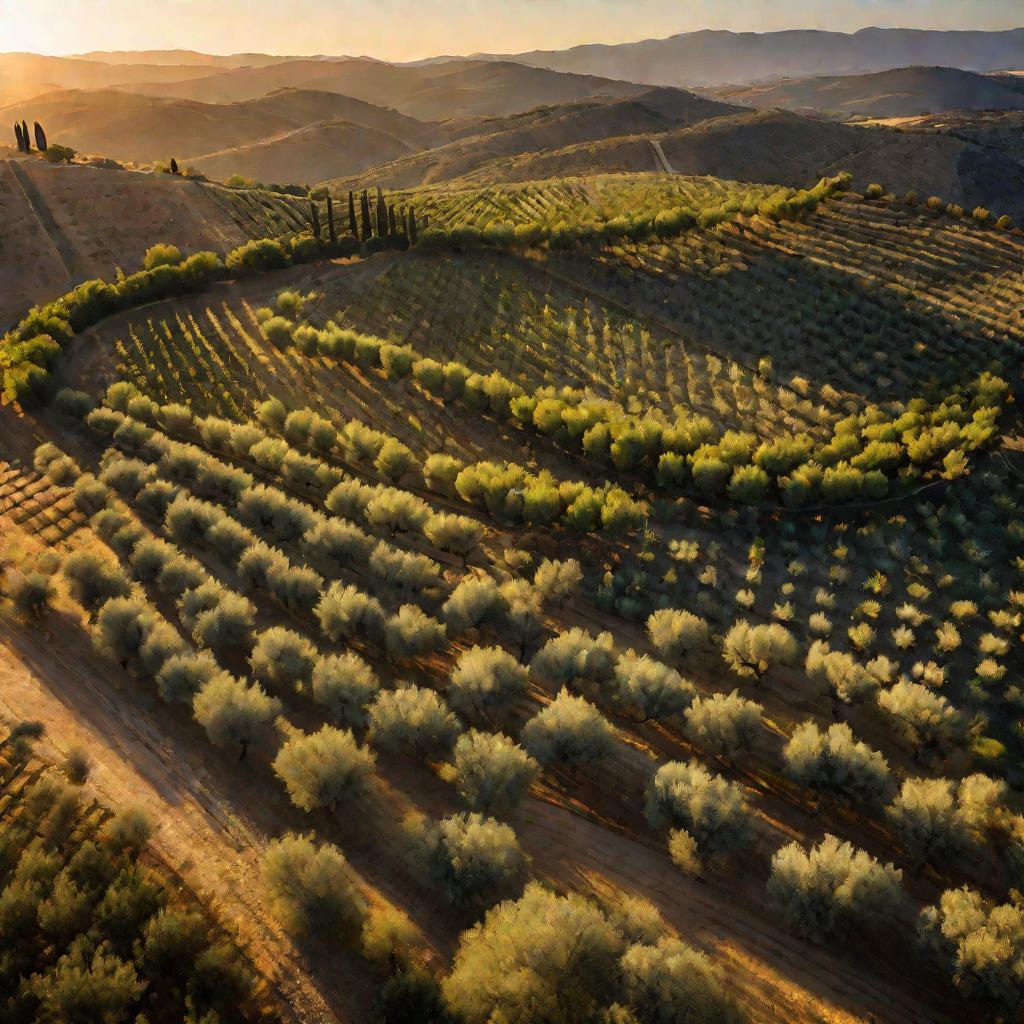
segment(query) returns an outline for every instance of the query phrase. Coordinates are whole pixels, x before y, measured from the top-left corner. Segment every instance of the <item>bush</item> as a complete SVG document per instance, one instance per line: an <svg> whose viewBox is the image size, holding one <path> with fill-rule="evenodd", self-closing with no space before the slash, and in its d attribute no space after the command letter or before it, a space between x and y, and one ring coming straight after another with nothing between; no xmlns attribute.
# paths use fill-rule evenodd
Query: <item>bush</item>
<svg viewBox="0 0 1024 1024"><path fill-rule="evenodd" d="M357 639L377 644L383 641L385 617L381 606L377 599L363 592L354 586L344 586L335 582L325 592L316 608L315 613L324 636L332 642Z"/></svg>
<svg viewBox="0 0 1024 1024"><path fill-rule="evenodd" d="M816 683L822 691L835 701L847 704L853 704L871 700L879 691L879 680L874 676L851 655L842 651L833 651L826 642L818 640L811 644L805 662L805 670L810 679Z"/></svg>
<svg viewBox="0 0 1024 1024"><path fill-rule="evenodd" d="M423 500L408 492L388 488L379 490L366 503L364 515L370 524L393 535L399 532L421 532L431 514L429 506Z"/></svg>
<svg viewBox="0 0 1024 1024"><path fill-rule="evenodd" d="M697 951L675 938L664 938L656 944L637 943L627 949L621 960L624 994L635 1014L633 1018L639 1024L662 1024L667 1021L682 1024L743 1024L747 1017L720 973L706 955Z"/></svg>
<svg viewBox="0 0 1024 1024"><path fill-rule="evenodd" d="M683 828L695 841L700 859L715 859L727 856L753 841L752 816L740 786L708 771L697 760L687 763L671 762L660 766L647 789L645 811L648 820L653 828Z"/></svg>
<svg viewBox="0 0 1024 1024"><path fill-rule="evenodd" d="M335 939L339 936L345 941L353 942L357 938L366 916L365 903L354 886L345 858L337 848L330 844L317 845L308 837L291 834L271 843L264 852L262 860L262 873L268 901L275 916L288 931L301 937Z"/></svg>
<svg viewBox="0 0 1024 1024"><path fill-rule="evenodd" d="M560 605L575 596L583 579L580 563L575 559L569 559L564 561L544 559L536 572L534 579L534 587L544 601L552 601Z"/></svg>
<svg viewBox="0 0 1024 1024"><path fill-rule="evenodd" d="M325 725L316 733L294 736L283 745L273 763L274 772L285 784L293 804L307 812L325 806L334 809L339 801L351 800L365 793L375 762L375 755L365 747L360 748L350 730L341 730Z"/></svg>
<svg viewBox="0 0 1024 1024"><path fill-rule="evenodd" d="M885 758L862 742L856 741L849 725L837 722L822 733L813 721L806 721L797 727L783 750L783 757L787 772L794 780L817 791L834 794L861 804L870 805L880 800L888 784L889 770Z"/></svg>
<svg viewBox="0 0 1024 1024"><path fill-rule="evenodd" d="M131 587L120 566L104 557L97 550L81 549L72 553L64 560L62 571L68 583L70 594L92 617L105 602L112 599L129 595Z"/></svg>
<svg viewBox="0 0 1024 1024"><path fill-rule="evenodd" d="M475 813L462 813L453 815L422 828L416 838L417 853L433 886L439 888L453 905L464 908L483 908L512 895L520 888L527 862L521 851L514 832L509 826Z"/></svg>
<svg viewBox="0 0 1024 1024"><path fill-rule="evenodd" d="M365 566L375 545L374 540L353 524L344 520L321 518L304 535L301 543L304 553L330 576L338 576L342 571Z"/></svg>
<svg viewBox="0 0 1024 1024"><path fill-rule="evenodd" d="M442 607L441 614L451 634L456 635L464 633L469 630L489 625L497 626L503 622L508 610L508 603L492 577L466 576L460 581Z"/></svg>
<svg viewBox="0 0 1024 1024"><path fill-rule="evenodd" d="M487 648L476 646L461 654L449 679L448 698L453 707L461 714L469 716L489 717L502 711L506 711L526 695L529 682L528 670L502 648Z"/></svg>
<svg viewBox="0 0 1024 1024"><path fill-rule="evenodd" d="M759 686L768 671L773 667L794 665L799 653L797 641L787 629L778 623L754 625L742 620L732 625L723 642L723 656L727 664L739 675L754 677Z"/></svg>
<svg viewBox="0 0 1024 1024"><path fill-rule="evenodd" d="M183 259L180 249L176 246L164 243L159 243L146 250L142 265L144 270L152 270L157 267L164 266L175 266L181 263Z"/></svg>
<svg viewBox="0 0 1024 1024"><path fill-rule="evenodd" d="M647 633L651 643L662 656L670 661L679 661L692 651L706 644L710 636L710 627L706 620L685 610L679 609L663 609L653 613L647 620Z"/></svg>
<svg viewBox="0 0 1024 1024"><path fill-rule="evenodd" d="M380 691L380 683L372 668L354 652L346 652L340 655L325 655L317 658L312 670L312 694L317 703L326 708L335 720L351 727L362 727L367 721L367 708Z"/></svg>
<svg viewBox="0 0 1024 1024"><path fill-rule="evenodd" d="M310 641L291 630L281 627L272 627L260 633L257 637L249 662L256 680L270 687L294 690L302 690L310 684L314 666L318 659L318 652Z"/></svg>
<svg viewBox="0 0 1024 1024"><path fill-rule="evenodd" d="M998 907L976 891L965 888L944 891L938 905L924 909L919 917L918 934L920 944L951 977L954 983L965 995L986 1001L994 1009L1012 1019L1022 1005L1020 966L1024 958L1024 908L1019 899Z"/></svg>
<svg viewBox="0 0 1024 1024"><path fill-rule="evenodd" d="M113 598L103 604L97 616L94 643L105 654L125 666L136 668L141 649L156 622L156 613L144 600L134 597Z"/></svg>
<svg viewBox="0 0 1024 1024"><path fill-rule="evenodd" d="M523 744L529 753L544 767L558 763L570 766L580 766L594 763L609 755L613 750L614 730L595 706L581 697L573 696L563 688L556 698L527 722L522 733Z"/></svg>
<svg viewBox="0 0 1024 1024"><path fill-rule="evenodd" d="M697 697L685 712L686 722L685 732L688 739L712 753L731 758L740 750L750 749L761 727L762 707L757 703L743 699L736 690L727 695L717 694L705 698Z"/></svg>
<svg viewBox="0 0 1024 1024"><path fill-rule="evenodd" d="M156 682L161 699L168 703L178 702L192 704L194 697L215 677L221 674L218 664L208 652L199 652L189 651L169 657L156 674Z"/></svg>
<svg viewBox="0 0 1024 1024"><path fill-rule="evenodd" d="M857 926L866 924L880 929L901 903L901 871L888 864L883 866L868 853L827 834L822 842L806 851L796 841L782 848L773 856L767 894L786 924L814 942L821 943L836 933L844 933Z"/></svg>
<svg viewBox="0 0 1024 1024"><path fill-rule="evenodd" d="M402 971L387 981L382 987L377 1000L377 1011L380 1024L459 1024L461 1019L450 1012L435 978L421 969Z"/></svg>
<svg viewBox="0 0 1024 1024"><path fill-rule="evenodd" d="M582 628L574 627L550 639L534 657L530 664L531 671L540 678L560 686L568 686L583 691L598 691L612 676L615 662L614 643L610 633L601 633L596 639Z"/></svg>
<svg viewBox="0 0 1024 1024"><path fill-rule="evenodd" d="M255 609L251 603L241 595L225 591L216 606L202 612L196 617L192 632L193 638L198 645L208 647L219 653L228 651L250 648L254 622Z"/></svg>
<svg viewBox="0 0 1024 1024"><path fill-rule="evenodd" d="M503 903L489 911L482 924L462 935L451 972L442 985L446 998L472 1024L501 1020L505 1024L539 1024L543 1021L576 1024L596 1020L599 1011L613 1000L623 945L622 937L595 905L576 893L561 898L535 883L527 886L521 899Z"/></svg>
<svg viewBox="0 0 1024 1024"><path fill-rule="evenodd" d="M51 578L39 572L32 571L16 579L9 591L10 598L19 614L31 619L41 619L48 611L55 595L54 587Z"/></svg>
<svg viewBox="0 0 1024 1024"><path fill-rule="evenodd" d="M431 515L424 525L424 534L431 544L443 551L466 557L478 549L483 536L483 526L478 522L465 516L450 514Z"/></svg>
<svg viewBox="0 0 1024 1024"><path fill-rule="evenodd" d="M228 253L225 263L228 270L234 273L253 273L282 268L288 265L288 258L282 245L275 240L265 239L261 240L251 240Z"/></svg>
<svg viewBox="0 0 1024 1024"><path fill-rule="evenodd" d="M207 682L195 696L193 704L196 719L206 731L211 741L217 746L239 745L241 758L245 758L249 746L257 736L259 730L280 712L280 703L267 695L258 685L250 685L225 673L220 673Z"/></svg>
<svg viewBox="0 0 1024 1024"><path fill-rule="evenodd" d="M457 793L475 810L491 814L503 814L515 809L528 791L539 770L537 762L521 747L504 735L471 730L459 737L454 750L452 775Z"/></svg>
<svg viewBox="0 0 1024 1024"><path fill-rule="evenodd" d="M615 699L643 722L653 719L659 720L681 712L690 706L695 696L695 691L692 685L681 677L678 672L646 655L638 656L631 650L619 657L614 670Z"/></svg>
<svg viewBox="0 0 1024 1024"><path fill-rule="evenodd" d="M393 691L382 691L370 707L368 739L382 749L427 759L441 756L451 750L461 730L458 720L448 709L446 703L430 690L408 685Z"/></svg>
<svg viewBox="0 0 1024 1024"><path fill-rule="evenodd" d="M388 657L394 661L405 660L433 653L442 648L446 642L446 632L444 624L426 615L421 609L414 605L406 604L401 607L398 613L387 620L384 629L385 646Z"/></svg>
<svg viewBox="0 0 1024 1024"><path fill-rule="evenodd" d="M938 866L956 859L970 844L974 837L968 822L954 799L954 783L946 779L907 778L903 783L898 795L887 809L887 816L912 858Z"/></svg>
<svg viewBox="0 0 1024 1024"><path fill-rule="evenodd" d="M967 731L962 717L947 699L921 684L902 679L888 690L882 690L878 696L878 705L894 719L899 729L917 750L943 751L964 741Z"/></svg>
<svg viewBox="0 0 1024 1024"><path fill-rule="evenodd" d="M440 453L435 453L427 458L423 468L423 475L428 488L436 492L450 496L455 496L455 482L459 474L464 468L464 463L454 457Z"/></svg>

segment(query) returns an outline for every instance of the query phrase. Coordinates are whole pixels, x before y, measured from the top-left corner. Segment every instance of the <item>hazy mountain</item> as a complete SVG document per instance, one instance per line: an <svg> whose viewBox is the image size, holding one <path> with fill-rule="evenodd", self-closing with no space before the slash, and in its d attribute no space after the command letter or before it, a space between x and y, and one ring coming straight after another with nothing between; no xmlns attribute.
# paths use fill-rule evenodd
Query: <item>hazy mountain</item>
<svg viewBox="0 0 1024 1024"><path fill-rule="evenodd" d="M913 65L936 65L981 71L1024 68L1024 29L996 32L948 32L870 28L851 34L803 30L767 33L741 33L706 31L680 34L671 37L617 45L583 45L560 51L534 51L513 55L489 55L496 59L509 59L561 71L605 76L655 84L688 87L751 83L775 78L857 74Z"/></svg>
<svg viewBox="0 0 1024 1024"><path fill-rule="evenodd" d="M509 62L463 61L420 67L404 67L360 59L337 61L298 60L255 69L240 69L217 73L201 79L169 83L163 81L129 87L132 92L213 102L233 102L257 98L283 86L340 93L383 106L389 106L421 120L439 120L444 118L517 113L544 104L560 103L596 96L625 96L644 91L643 86L588 76L561 74Z"/></svg>
<svg viewBox="0 0 1024 1024"><path fill-rule="evenodd" d="M190 158L263 143L315 123L345 121L404 141L402 147L373 147L371 163L390 159L401 153L440 141L438 130L402 114L334 93L303 90L284 90L247 102L219 104L147 96L113 90L60 92L0 108L0 124L20 119L43 121L51 141L68 145L82 152L100 154L122 160L149 162L174 156L182 163ZM368 164L348 154L339 159L339 170L325 173L350 173ZM293 181L315 180L315 176L297 166ZM241 162L228 173L254 174Z"/></svg>
<svg viewBox="0 0 1024 1024"><path fill-rule="evenodd" d="M715 92L732 103L761 108L780 107L793 110L809 109L842 116L909 117L935 112L959 110L1024 110L1024 82L1009 76L987 76L954 68L928 67L910 67L860 76L820 77L792 80L739 89L726 87Z"/></svg>
<svg viewBox="0 0 1024 1024"><path fill-rule="evenodd" d="M210 67L165 65L159 63L119 64L108 64L90 60L53 57L24 53L0 53L0 105L62 89L99 88L142 82L175 82L210 75Z"/></svg>
<svg viewBox="0 0 1024 1024"><path fill-rule="evenodd" d="M212 68L258 67L298 59L294 56L277 56L255 53L245 53L229 55L213 55L185 49L122 51L96 51L73 55L74 59L96 61L112 65L126 65L139 64L185 66L198 66Z"/></svg>

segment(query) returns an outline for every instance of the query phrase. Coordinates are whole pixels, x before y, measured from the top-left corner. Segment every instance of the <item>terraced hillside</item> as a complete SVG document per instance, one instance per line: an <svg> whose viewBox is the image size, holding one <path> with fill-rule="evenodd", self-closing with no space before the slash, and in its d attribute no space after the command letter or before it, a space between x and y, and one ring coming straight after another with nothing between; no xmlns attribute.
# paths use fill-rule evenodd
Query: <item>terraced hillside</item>
<svg viewBox="0 0 1024 1024"><path fill-rule="evenodd" d="M232 253L224 263L167 265L170 299L137 286L145 301L87 321L88 295L40 311L6 341L8 358L32 328L62 336L59 352L40 344L53 374L51 403L0 408L0 508L10 526L12 578L47 575L55 589L37 625L2 607L5 708L85 732L127 788L144 775L146 796L190 878L189 839L201 852L206 883L302 1019L366 1022L415 990L423 1005L451 1004L471 1022L573 1019L808 1022L985 1020L1020 1010L1022 843L1022 492L1018 417L1023 237L1006 222L825 182L816 193L660 173L466 189L428 188L384 195L381 202L430 216L343 259L311 238Z"/></svg>

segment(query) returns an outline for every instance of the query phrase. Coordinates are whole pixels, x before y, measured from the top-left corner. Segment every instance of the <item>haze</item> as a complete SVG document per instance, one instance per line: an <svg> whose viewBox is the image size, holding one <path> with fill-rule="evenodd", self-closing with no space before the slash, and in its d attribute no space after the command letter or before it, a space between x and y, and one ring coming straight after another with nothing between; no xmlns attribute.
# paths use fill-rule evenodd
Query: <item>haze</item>
<svg viewBox="0 0 1024 1024"><path fill-rule="evenodd" d="M537 0L460 2L453 0L382 0L372 5L332 0L298 0L283 7L271 0L226 0L214 5L202 0L165 0L162 4L132 0L0 0L0 45L5 50L62 55L112 49L188 48L217 53L241 52L367 54L390 60L412 60L440 54L561 48L588 42L614 43L708 28L738 31L775 31L797 27L850 32L871 25L919 28L997 30L1024 25L1024 1L994 3L983 0L864 0L827 6L808 0L750 0L725 5L712 0L640 0L627 4L613 0Z"/></svg>

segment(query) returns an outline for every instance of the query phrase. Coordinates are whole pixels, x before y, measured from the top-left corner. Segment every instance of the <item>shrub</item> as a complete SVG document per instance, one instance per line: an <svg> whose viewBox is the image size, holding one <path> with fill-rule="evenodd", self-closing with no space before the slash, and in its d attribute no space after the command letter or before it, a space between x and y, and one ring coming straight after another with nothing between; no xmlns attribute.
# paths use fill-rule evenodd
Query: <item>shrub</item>
<svg viewBox="0 0 1024 1024"><path fill-rule="evenodd" d="M534 579L534 587L543 600L562 604L576 595L583 578L580 563L575 559L568 559L564 561L544 559L536 571Z"/></svg>
<svg viewBox="0 0 1024 1024"><path fill-rule="evenodd" d="M194 698L212 679L221 674L218 664L208 652L197 652L191 651L169 657L156 675L156 682L161 699L168 703L178 702L192 704Z"/></svg>
<svg viewBox="0 0 1024 1024"><path fill-rule="evenodd" d="M482 924L462 935L451 972L442 985L447 1000L471 1024L500 1020L505 1024L539 1024L544 1021L578 1024L597 1019L598 1011L613 1000L623 939L595 905L576 893L561 898L535 883L527 886L520 900L502 903L488 912ZM543 1016L538 1016L538 1007L544 1007Z"/></svg>
<svg viewBox="0 0 1024 1024"><path fill-rule="evenodd" d="M373 744L385 750L425 758L433 758L449 752L461 730L458 720L448 709L446 703L430 690L408 685L393 691L382 691L370 707L368 737Z"/></svg>
<svg viewBox="0 0 1024 1024"><path fill-rule="evenodd" d="M16 579L9 591L9 595L18 613L28 618L37 620L43 617L49 609L55 593L51 578L41 573L32 571Z"/></svg>
<svg viewBox="0 0 1024 1024"><path fill-rule="evenodd" d="M311 642L301 635L284 627L272 627L258 634L249 662L256 680L270 687L295 690L302 690L310 684L314 666L318 658L318 652Z"/></svg>
<svg viewBox="0 0 1024 1024"><path fill-rule="evenodd" d="M575 697L563 688L556 698L528 721L523 729L522 740L527 751L544 767L559 763L571 766L579 766L594 763L609 755L613 748L614 730L595 706L581 697Z"/></svg>
<svg viewBox="0 0 1024 1024"><path fill-rule="evenodd" d="M902 679L888 690L882 690L878 696L878 705L892 717L903 734L917 750L943 751L954 745L961 743L966 737L966 726L959 712L943 697L921 684Z"/></svg>
<svg viewBox="0 0 1024 1024"><path fill-rule="evenodd" d="M127 597L131 589L129 582L117 564L105 558L96 550L81 549L72 553L64 560L62 571L68 583L71 595L92 617L107 600L119 597Z"/></svg>
<svg viewBox="0 0 1024 1024"><path fill-rule="evenodd" d="M892 916L901 901L901 871L888 864L884 866L867 853L827 834L822 842L806 851L796 841L782 848L773 856L768 888L769 898L787 925L813 941L821 943L836 933L842 933L861 925L882 926L886 918Z"/></svg>
<svg viewBox="0 0 1024 1024"><path fill-rule="evenodd" d="M662 656L670 661L679 661L692 651L706 644L710 636L710 627L706 620L685 610L679 609L663 609L653 613L647 620L647 633L651 643Z"/></svg>
<svg viewBox="0 0 1024 1024"><path fill-rule="evenodd" d="M889 770L885 758L862 742L856 741L849 725L842 723L833 724L823 733L813 721L806 721L797 727L783 750L783 757L787 773L796 781L813 789L850 799L857 803L872 804L879 800L888 784Z"/></svg>
<svg viewBox="0 0 1024 1024"><path fill-rule="evenodd" d="M452 775L457 793L475 810L491 814L508 813L516 807L529 789L539 770L537 762L521 747L504 735L471 730L459 737L454 750Z"/></svg>
<svg viewBox="0 0 1024 1024"><path fill-rule="evenodd" d="M195 696L193 704L196 719L206 731L211 741L217 746L240 745L240 758L244 759L259 730L280 712L280 703L267 695L258 685L250 685L225 673L220 673L207 682Z"/></svg>
<svg viewBox="0 0 1024 1024"><path fill-rule="evenodd" d="M249 648L254 624L255 609L251 602L239 594L225 591L216 606L203 611L197 617L191 633L197 645L209 647L218 652Z"/></svg>
<svg viewBox="0 0 1024 1024"><path fill-rule="evenodd" d="M632 1018L639 1024L661 1024L668 1021L697 1024L742 1024L747 1018L722 976L707 956L675 938L665 937L656 944L637 943L627 949L621 960L624 994L635 1014ZM608 1015L608 1024L629 1021L629 1016L613 1017Z"/></svg>
<svg viewBox="0 0 1024 1024"><path fill-rule="evenodd" d="M810 679L835 701L850 704L868 701L878 693L880 681L847 652L833 651L827 643L819 640L811 644L805 662L805 670Z"/></svg>
<svg viewBox="0 0 1024 1024"><path fill-rule="evenodd" d="M705 698L697 697L685 712L686 722L685 734L693 742L699 744L712 753L731 758L738 750L751 748L761 725L762 707L754 702L743 699L736 690L727 695L717 694Z"/></svg>
<svg viewBox="0 0 1024 1024"><path fill-rule="evenodd" d="M619 657L614 670L615 698L641 720L660 719L683 712L692 702L696 694L693 686L682 678L674 669L645 655L639 656L631 650Z"/></svg>
<svg viewBox="0 0 1024 1024"><path fill-rule="evenodd" d="M508 602L491 577L467 576L460 581L442 607L441 614L451 634L458 635L472 629L490 625L496 626L503 622L508 610Z"/></svg>
<svg viewBox="0 0 1024 1024"><path fill-rule="evenodd" d="M789 631L779 623L754 625L742 620L735 623L728 632L723 643L723 656L727 664L739 675L754 677L757 683L761 683L765 674L773 667L794 665L800 652L797 641Z"/></svg>
<svg viewBox="0 0 1024 1024"><path fill-rule="evenodd" d="M477 550L483 537L483 526L478 522L465 516L450 514L431 515L424 526L424 534L430 543L441 550L465 557Z"/></svg>
<svg viewBox="0 0 1024 1024"><path fill-rule="evenodd" d="M509 708L526 695L529 681L528 671L512 655L497 647L487 648L475 646L460 655L449 680L448 698L453 707L461 714L487 717Z"/></svg>
<svg viewBox="0 0 1024 1024"><path fill-rule="evenodd" d="M288 258L282 245L277 240L263 239L249 241L228 253L225 263L228 270L235 273L252 273L287 267Z"/></svg>
<svg viewBox="0 0 1024 1024"><path fill-rule="evenodd" d="M354 586L344 586L335 582L325 592L315 610L322 631L327 639L333 642L356 639L366 640L372 643L379 643L383 640L385 618L383 610L377 599L361 591Z"/></svg>
<svg viewBox="0 0 1024 1024"><path fill-rule="evenodd" d="M374 540L353 524L344 520L324 517L318 520L303 536L301 546L306 555L331 576L338 576L343 570L356 568L366 564L375 545Z"/></svg>
<svg viewBox="0 0 1024 1024"><path fill-rule="evenodd" d="M291 834L269 844L262 857L262 875L269 903L274 914L287 930L301 937L334 939L340 935L345 940L352 941L358 936L366 916L365 903L355 888L345 858L337 848L330 844L317 845L308 837Z"/></svg>
<svg viewBox="0 0 1024 1024"><path fill-rule="evenodd" d="M152 270L157 267L164 266L172 266L180 264L183 258L180 248L171 244L159 243L146 250L142 265L144 270Z"/></svg>
<svg viewBox="0 0 1024 1024"><path fill-rule="evenodd" d="M507 825L475 813L459 813L422 828L416 839L418 855L432 884L442 891L450 903L459 907L482 908L514 894L521 885L527 864L512 829Z"/></svg>
<svg viewBox="0 0 1024 1024"><path fill-rule="evenodd" d="M389 907L371 909L363 927L361 938L361 949L363 956L372 963L383 967L398 964L407 972L409 968L425 957L426 940L418 927L400 909ZM397 1015L396 1022L405 1019L418 1020L416 1016L407 1019ZM434 1017L426 1019L434 1024Z"/></svg>
<svg viewBox="0 0 1024 1024"><path fill-rule="evenodd" d="M421 532L431 514L429 507L423 500L408 492L389 489L378 490L365 506L364 516L370 524L393 535L399 532Z"/></svg>
<svg viewBox="0 0 1024 1024"><path fill-rule="evenodd" d="M95 643L100 650L126 667L130 665L135 666L139 657L141 648L156 621L155 611L142 599L134 597L111 598L100 609L96 620Z"/></svg>
<svg viewBox="0 0 1024 1024"><path fill-rule="evenodd" d="M446 642L446 632L444 624L428 616L417 606L411 604L401 605L398 613L387 620L384 627L384 638L387 655L393 661L405 660L433 653L443 647Z"/></svg>
<svg viewBox="0 0 1024 1024"><path fill-rule="evenodd" d="M922 911L918 925L919 943L951 977L954 983L965 995L983 1000L1011 1019L1021 1006L1020 965L1024 959L1024 909L1019 900L997 907L977 891L965 888L944 891L938 904Z"/></svg>
<svg viewBox="0 0 1024 1024"><path fill-rule="evenodd" d="M700 859L715 859L727 856L753 841L752 817L740 786L710 772L697 761L687 763L669 762L658 769L647 789L645 811L648 820L653 828L682 828L695 841Z"/></svg>
<svg viewBox="0 0 1024 1024"><path fill-rule="evenodd" d="M364 726L367 720L367 708L380 691L380 683L372 668L354 652L346 652L340 655L325 655L316 659L311 675L312 694L317 703L326 708L335 720L351 727Z"/></svg>
<svg viewBox="0 0 1024 1024"><path fill-rule="evenodd" d="M531 661L530 668L535 675L559 686L568 686L582 690L597 690L612 677L615 659L614 644L611 633L601 633L596 639L582 628L574 627L550 639Z"/></svg>
<svg viewBox="0 0 1024 1024"><path fill-rule="evenodd" d="M409 592L420 592L441 583L439 566L427 556L416 553L408 552L382 541L377 544L370 557L369 568L384 584L397 590Z"/></svg>
<svg viewBox="0 0 1024 1024"><path fill-rule="evenodd" d="M974 839L968 823L954 799L954 783L947 779L908 778L903 783L898 795L887 809L887 816L913 859L937 865L956 859Z"/></svg>
<svg viewBox="0 0 1024 1024"><path fill-rule="evenodd" d="M365 793L375 762L375 756L369 749L359 747L351 731L324 725L317 733L293 736L281 748L273 763L274 772L285 784L293 804L307 812L325 806L334 809L339 801L351 800Z"/></svg>

